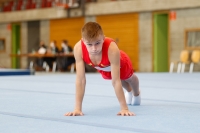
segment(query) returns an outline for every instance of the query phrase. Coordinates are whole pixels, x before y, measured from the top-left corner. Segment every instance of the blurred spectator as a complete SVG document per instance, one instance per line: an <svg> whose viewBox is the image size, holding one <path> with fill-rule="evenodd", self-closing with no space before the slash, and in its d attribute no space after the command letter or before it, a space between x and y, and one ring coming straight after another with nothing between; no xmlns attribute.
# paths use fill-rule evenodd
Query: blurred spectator
<svg viewBox="0 0 200 133"><path fill-rule="evenodd" d="M46 54L47 52L47 48L44 42L45 41L40 41L40 45L38 50L37 53L40 54ZM43 63L45 60L45 58L37 58L36 61L36 63L39 68L37 69L41 69L43 67Z"/></svg>
<svg viewBox="0 0 200 133"><path fill-rule="evenodd" d="M40 45L38 51L39 54L45 54L47 52L47 48L44 42L42 41L40 41Z"/></svg>
<svg viewBox="0 0 200 133"><path fill-rule="evenodd" d="M61 46L61 53L67 53L65 54L72 52L73 52L73 51L72 47L68 45L68 41L67 40L63 40Z"/></svg>
<svg viewBox="0 0 200 133"><path fill-rule="evenodd" d="M58 50L57 44L55 40L54 40L50 43L50 47L48 49L47 53L52 54L58 54L59 52L59 48ZM55 63L56 61L56 57L45 57L45 60L50 69L51 71L52 69L54 61Z"/></svg>
<svg viewBox="0 0 200 133"><path fill-rule="evenodd" d="M59 53L59 50L57 46L57 42L55 40L51 42L50 45L50 53L53 54Z"/></svg>
<svg viewBox="0 0 200 133"><path fill-rule="evenodd" d="M62 57L59 63L61 63L59 65L61 70L63 71L67 71L69 66L73 64L74 62L75 64L75 58L73 57ZM63 40L61 46L61 53L64 54L72 53L73 51L72 47L68 45L68 41L67 40Z"/></svg>

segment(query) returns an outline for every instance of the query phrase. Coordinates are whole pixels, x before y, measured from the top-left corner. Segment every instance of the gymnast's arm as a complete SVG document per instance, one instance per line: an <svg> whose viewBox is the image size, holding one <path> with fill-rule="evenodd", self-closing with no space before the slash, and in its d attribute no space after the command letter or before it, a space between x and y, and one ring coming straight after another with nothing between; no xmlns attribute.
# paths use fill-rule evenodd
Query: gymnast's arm
<svg viewBox="0 0 200 133"><path fill-rule="evenodd" d="M114 42L112 42L109 47L108 54L109 59L111 66L111 72L112 80L112 84L115 90L115 92L121 107L121 111L117 114L119 115L126 116L132 116L135 114L131 112L128 109L125 99L124 93L122 87L120 76L120 52L117 46Z"/></svg>
<svg viewBox="0 0 200 133"><path fill-rule="evenodd" d="M76 97L75 108L73 112L66 113L65 115L68 116L72 116L83 115L82 110L82 103L85 91L86 78L85 77L85 67L84 62L82 58L82 52L81 45L80 41L75 45L74 50L74 54L76 61Z"/></svg>

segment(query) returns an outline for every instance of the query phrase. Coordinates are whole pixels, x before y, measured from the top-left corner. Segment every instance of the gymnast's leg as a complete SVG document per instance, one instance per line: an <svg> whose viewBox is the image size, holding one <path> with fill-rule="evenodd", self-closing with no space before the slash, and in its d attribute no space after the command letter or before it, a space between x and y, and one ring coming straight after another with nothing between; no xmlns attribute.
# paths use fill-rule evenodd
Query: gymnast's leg
<svg viewBox="0 0 200 133"><path fill-rule="evenodd" d="M139 87L139 81L136 75L135 74L131 74L133 75L129 78L125 80L121 80L123 88L126 89L125 95L126 101L127 104L138 105L140 105L141 101L141 97Z"/></svg>

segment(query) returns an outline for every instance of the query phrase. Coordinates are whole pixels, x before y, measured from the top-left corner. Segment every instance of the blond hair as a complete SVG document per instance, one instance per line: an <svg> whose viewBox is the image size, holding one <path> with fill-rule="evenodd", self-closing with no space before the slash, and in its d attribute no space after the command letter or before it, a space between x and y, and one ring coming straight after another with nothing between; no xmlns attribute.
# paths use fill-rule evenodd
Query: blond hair
<svg viewBox="0 0 200 133"><path fill-rule="evenodd" d="M93 41L95 39L100 35L103 35L103 31L100 25L96 22L89 22L87 23L83 26L81 31L82 33L82 37L87 40L89 41Z"/></svg>

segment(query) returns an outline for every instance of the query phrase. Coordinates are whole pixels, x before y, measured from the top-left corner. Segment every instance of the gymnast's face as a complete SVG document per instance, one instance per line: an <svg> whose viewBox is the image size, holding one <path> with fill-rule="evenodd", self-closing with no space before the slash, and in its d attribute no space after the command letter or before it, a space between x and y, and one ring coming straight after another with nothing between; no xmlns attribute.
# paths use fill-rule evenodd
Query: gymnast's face
<svg viewBox="0 0 200 133"><path fill-rule="evenodd" d="M83 41L90 55L97 55L101 54L102 50L102 48L104 41L104 36L103 35L99 35L97 38L93 39L90 41L83 38Z"/></svg>

